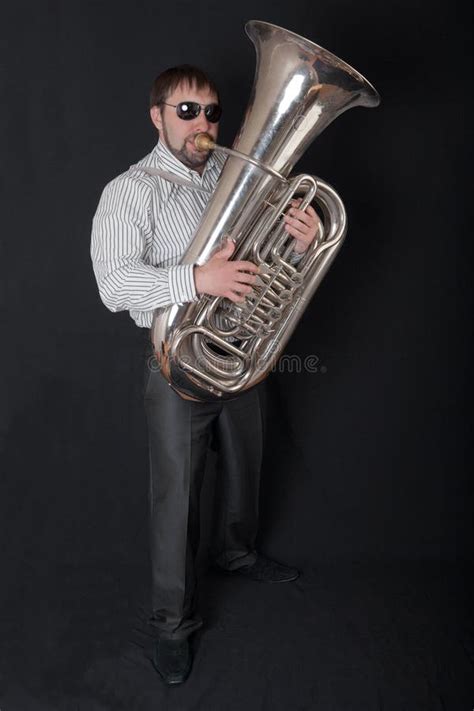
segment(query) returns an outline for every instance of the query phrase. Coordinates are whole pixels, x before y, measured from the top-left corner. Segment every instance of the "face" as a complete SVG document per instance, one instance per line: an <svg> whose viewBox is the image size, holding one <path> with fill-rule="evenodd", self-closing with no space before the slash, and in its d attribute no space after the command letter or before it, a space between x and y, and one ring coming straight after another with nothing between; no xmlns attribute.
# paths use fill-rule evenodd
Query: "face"
<svg viewBox="0 0 474 711"><path fill-rule="evenodd" d="M159 131L160 139L175 157L189 168L201 173L210 155L210 151L198 151L194 145L194 138L198 133L207 132L215 141L218 133L218 123L210 123L207 119L202 108L197 118L186 121L178 118L175 107L164 105L160 107L154 106L150 111L152 121ZM203 105L218 103L216 95L208 89L200 90L186 84L182 84L166 99L167 104L175 105L184 101L193 101Z"/></svg>

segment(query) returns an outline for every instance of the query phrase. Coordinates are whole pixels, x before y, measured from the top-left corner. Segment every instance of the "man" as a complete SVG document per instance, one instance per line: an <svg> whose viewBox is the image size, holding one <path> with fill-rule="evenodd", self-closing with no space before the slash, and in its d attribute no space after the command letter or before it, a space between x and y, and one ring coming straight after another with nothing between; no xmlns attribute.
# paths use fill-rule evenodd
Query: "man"
<svg viewBox="0 0 474 711"><path fill-rule="evenodd" d="M150 545L152 576L152 613L150 621L157 633L153 663L167 685L184 682L193 664L189 638L204 623L196 610L195 590L196 584L195 564L199 540L199 499L206 458L211 439L219 444L211 557L216 569L264 582L286 582L296 579L298 571L265 558L254 549L258 525L258 499L262 450L262 420L259 386L224 403L200 403L182 399L167 384L156 368L149 367L154 352L148 336L154 310L171 304L195 301L203 294L222 296L238 302L251 292L259 270L252 262L230 260L235 246L230 240L203 266L178 264L191 239L223 167L224 157L217 152L199 151L194 144L195 135L204 131L216 140L221 112L217 87L200 69L185 65L165 71L155 79L151 92L150 117L160 136L154 151L105 186L93 223L91 255L101 298L110 311L129 310L137 325L147 330L145 401L148 426L150 462ZM296 239L293 259L297 261L316 235L319 220L312 207L302 213L296 202L285 218L287 231Z"/></svg>

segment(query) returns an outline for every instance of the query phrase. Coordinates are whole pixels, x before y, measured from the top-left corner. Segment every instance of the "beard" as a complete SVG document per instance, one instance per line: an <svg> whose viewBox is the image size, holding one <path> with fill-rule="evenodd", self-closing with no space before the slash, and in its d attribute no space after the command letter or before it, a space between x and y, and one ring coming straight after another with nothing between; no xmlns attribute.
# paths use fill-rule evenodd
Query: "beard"
<svg viewBox="0 0 474 711"><path fill-rule="evenodd" d="M200 168L206 164L213 151L197 151L193 147L193 137L188 137L179 149L173 147L170 142L168 133L164 121L162 127L166 146L173 155L188 168L193 169Z"/></svg>

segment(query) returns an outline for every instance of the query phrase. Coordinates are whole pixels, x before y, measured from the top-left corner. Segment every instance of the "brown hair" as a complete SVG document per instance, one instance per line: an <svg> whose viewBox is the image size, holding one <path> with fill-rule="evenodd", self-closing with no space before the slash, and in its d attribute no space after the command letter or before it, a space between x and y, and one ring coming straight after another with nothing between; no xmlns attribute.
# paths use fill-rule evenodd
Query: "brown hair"
<svg viewBox="0 0 474 711"><path fill-rule="evenodd" d="M156 77L152 85L150 96L150 108L164 102L180 84L184 83L199 90L208 88L211 92L215 93L219 102L219 93L216 86L212 80L200 69L191 65L185 64L170 68L164 71Z"/></svg>

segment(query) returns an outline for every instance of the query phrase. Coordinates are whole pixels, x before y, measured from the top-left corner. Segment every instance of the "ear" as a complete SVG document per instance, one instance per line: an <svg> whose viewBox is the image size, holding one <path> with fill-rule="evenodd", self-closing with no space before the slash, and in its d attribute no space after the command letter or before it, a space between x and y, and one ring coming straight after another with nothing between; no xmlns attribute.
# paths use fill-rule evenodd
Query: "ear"
<svg viewBox="0 0 474 711"><path fill-rule="evenodd" d="M153 106L150 110L150 117L152 122L156 128L160 131L162 128L162 121L161 110L159 106Z"/></svg>

